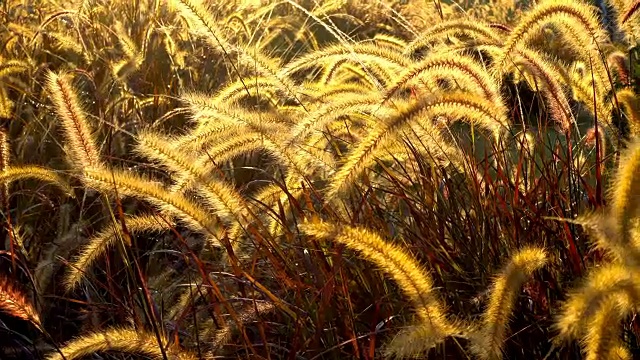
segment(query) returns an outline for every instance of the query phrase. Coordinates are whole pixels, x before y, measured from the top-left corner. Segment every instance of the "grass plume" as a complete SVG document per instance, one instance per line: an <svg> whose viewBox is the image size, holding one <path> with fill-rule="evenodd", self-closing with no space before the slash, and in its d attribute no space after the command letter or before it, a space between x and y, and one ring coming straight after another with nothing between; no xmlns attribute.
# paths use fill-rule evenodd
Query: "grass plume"
<svg viewBox="0 0 640 360"><path fill-rule="evenodd" d="M41 321L38 312L22 291L17 288L5 274L0 277L0 310L14 317L19 318L32 323L40 329Z"/></svg>
<svg viewBox="0 0 640 360"><path fill-rule="evenodd" d="M489 302L483 317L483 326L472 345L473 350L480 359L502 359L502 349L510 317L514 309L518 294L524 282L528 280L534 272L543 267L547 262L547 255L544 250L533 247L521 249L513 254L509 262L494 282L489 297Z"/></svg>
<svg viewBox="0 0 640 360"><path fill-rule="evenodd" d="M99 166L101 162L99 152L93 132L88 122L79 100L66 74L58 74L53 72L49 72L47 78L47 88L52 100L57 114L62 124L67 142L69 147L68 154L72 165L84 168L92 166Z"/></svg>
<svg viewBox="0 0 640 360"><path fill-rule="evenodd" d="M325 239L342 244L351 249L358 251L363 257L377 265L396 281L401 289L412 302L423 334L420 338L424 348L430 348L441 342L447 337L461 333L461 330L456 323L448 319L444 308L435 292L429 273L405 250L382 239L376 234L363 228L357 228L317 221L305 223L302 229L305 234L321 239Z"/></svg>
<svg viewBox="0 0 640 360"><path fill-rule="evenodd" d="M127 354L133 354L144 355L154 358L162 359L165 355L161 348L167 346L169 343L167 339L161 338L162 343L158 343L156 336L140 329L122 328L113 328L97 332L79 337L67 343L60 349L60 353L53 353L48 356L46 360L69 360L78 359L98 352L115 351ZM178 348L177 346L169 346L167 353L176 359L181 360L196 360L195 356Z"/></svg>

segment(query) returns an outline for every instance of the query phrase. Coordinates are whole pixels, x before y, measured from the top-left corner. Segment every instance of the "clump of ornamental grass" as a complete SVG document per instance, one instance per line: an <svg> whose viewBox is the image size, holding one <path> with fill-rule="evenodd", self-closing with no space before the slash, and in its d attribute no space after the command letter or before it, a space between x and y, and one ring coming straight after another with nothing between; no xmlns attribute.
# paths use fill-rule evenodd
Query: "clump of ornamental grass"
<svg viewBox="0 0 640 360"><path fill-rule="evenodd" d="M29 302L9 291L6 314L38 325L37 340L6 340L42 359L78 358L103 353L160 358L351 358L451 356L487 359L545 357L579 358L581 352L548 342L555 330L579 343L586 358L629 357L632 350L620 336L636 305L635 255L634 152L622 160L620 172L611 172L625 135L637 132L632 56L620 52L633 39L634 4L613 3L624 46L603 25L597 8L583 1L546 1L529 5L502 4L430 4L427 9L387 0L368 5L360 1L208 2L193 0L94 1L58 1L34 7L30 1L9 1L2 5L0 72L0 186L10 273L17 274L19 264L36 288L40 311L21 316L9 304ZM587 273L583 289L570 292L554 330L554 316L568 282ZM593 216L562 222L550 218L572 219L606 203L607 218ZM52 182L76 197L53 196L40 182ZM578 223L598 246L590 250ZM588 270L603 257L612 263Z"/></svg>
<svg viewBox="0 0 640 360"><path fill-rule="evenodd" d="M635 188L634 181L638 172L638 143L636 138L626 150L611 186L609 195L610 203L604 212L584 217L580 221L583 225L591 230L596 240L596 246L609 254L609 262L591 271L583 286L575 290L564 305L557 321L558 340L580 340L584 354L588 359L611 358L621 345L620 330L620 323L635 310L639 300L638 285L636 280L639 260L636 240L637 214L634 192Z"/></svg>

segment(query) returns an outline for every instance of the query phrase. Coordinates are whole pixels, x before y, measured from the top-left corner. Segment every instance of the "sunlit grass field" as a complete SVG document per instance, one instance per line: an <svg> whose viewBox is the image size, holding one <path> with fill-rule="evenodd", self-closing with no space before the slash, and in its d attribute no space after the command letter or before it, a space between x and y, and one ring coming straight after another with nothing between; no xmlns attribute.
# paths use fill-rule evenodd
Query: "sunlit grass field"
<svg viewBox="0 0 640 360"><path fill-rule="evenodd" d="M113 0L2 0L0 12L0 359L150 359L175 360L254 359L313 360L336 359L580 359L599 360L640 358L640 128L640 0L553 0L531 1L471 0Z"/></svg>

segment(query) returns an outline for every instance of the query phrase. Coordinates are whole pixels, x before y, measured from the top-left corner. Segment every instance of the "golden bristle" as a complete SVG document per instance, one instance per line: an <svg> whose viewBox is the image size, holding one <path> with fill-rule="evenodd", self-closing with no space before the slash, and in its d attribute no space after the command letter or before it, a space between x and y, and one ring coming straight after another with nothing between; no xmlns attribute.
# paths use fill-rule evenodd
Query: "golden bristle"
<svg viewBox="0 0 640 360"><path fill-rule="evenodd" d="M165 338L161 336L159 344L156 335L141 329L118 328L109 329L84 335L77 338L69 342L60 348L59 352L54 352L48 355L47 360L72 360L82 358L97 352L114 351L129 354L145 355L156 359L160 359L167 355L178 360L196 360L196 356L179 348L175 345L166 347L170 342Z"/></svg>
<svg viewBox="0 0 640 360"><path fill-rule="evenodd" d="M70 264L64 280L65 287L67 291L73 290L81 281L92 265L97 261L99 257L103 256L110 247L114 246L118 237L123 237L121 224L114 223L89 239L87 244L83 246L79 254ZM155 215L137 215L125 217L126 230L132 234L143 232L157 232L169 230L174 225L172 221L165 218L161 218Z"/></svg>
<svg viewBox="0 0 640 360"><path fill-rule="evenodd" d="M83 173L83 180L87 186L108 194L115 194L134 197L151 202L158 207L161 211L165 211L181 220L194 230L209 236L212 245L220 246L221 230L215 218L208 215L206 210L183 195L171 192L158 183L147 178L120 170L97 168L86 168Z"/></svg>
<svg viewBox="0 0 640 360"><path fill-rule="evenodd" d="M89 125L79 100L66 75L49 72L47 78L47 87L55 108L57 114L62 123L66 139L69 145L69 154L71 165L80 169L93 166L100 166L100 156L92 130Z"/></svg>
<svg viewBox="0 0 640 360"><path fill-rule="evenodd" d="M397 282L400 288L413 304L419 321L419 327L422 334L428 334L421 337L423 348L430 348L443 341L446 337L460 334L463 331L456 322L449 320L445 310L434 290L430 275L423 266L418 263L412 255L405 250L383 239L375 233L366 229L317 221L311 221L302 225L302 230L305 234L320 239L330 240L344 245L353 250L357 251L366 259L373 262Z"/></svg>
<svg viewBox="0 0 640 360"><path fill-rule="evenodd" d="M547 256L544 250L533 247L521 249L513 255L507 265L494 281L489 298L489 303L484 313L482 328L472 342L472 349L481 359L496 360L502 359L502 349L508 327L509 319L513 312L517 297L523 283L536 271L543 267L547 261Z"/></svg>

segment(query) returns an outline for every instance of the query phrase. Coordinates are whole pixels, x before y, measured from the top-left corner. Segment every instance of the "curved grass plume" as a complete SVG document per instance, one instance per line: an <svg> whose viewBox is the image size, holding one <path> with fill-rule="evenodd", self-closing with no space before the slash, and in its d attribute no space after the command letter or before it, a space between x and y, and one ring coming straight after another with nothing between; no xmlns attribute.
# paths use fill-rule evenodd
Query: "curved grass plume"
<svg viewBox="0 0 640 360"><path fill-rule="evenodd" d="M83 246L76 258L69 266L65 279L65 288L69 291L73 290L83 280L84 274L89 273L91 267L100 257L104 255L109 248L114 247L118 238L123 236L122 232L122 228L120 224L112 224L108 228L100 232L88 240L87 244ZM127 231L133 234L144 232L160 232L169 230L173 226L172 222L167 222L167 218L163 219L153 215L139 215L125 218L126 227Z"/></svg>
<svg viewBox="0 0 640 360"><path fill-rule="evenodd" d="M446 311L434 290L429 273L406 251L382 239L374 233L363 228L355 228L317 221L304 224L302 228L305 234L321 239L333 241L344 245L349 248L357 251L366 259L373 262L397 282L400 288L413 304L421 329L420 341L424 343L423 348L430 348L443 341L446 337L456 335L462 332L458 325L447 317Z"/></svg>
<svg viewBox="0 0 640 360"><path fill-rule="evenodd" d="M39 327L41 326L41 320L38 312L34 306L24 293L15 286L9 278L4 276L0 278L0 311L1 311L14 317L30 322Z"/></svg>
<svg viewBox="0 0 640 360"><path fill-rule="evenodd" d="M79 337L67 343L61 348L59 353L51 353L46 360L61 360L65 359L69 360L78 359L98 352L115 351L127 354L136 354L158 359L164 358L168 355L179 360L195 360L197 357L175 346L169 346L165 351L164 347L170 343L164 338L160 337L159 339L153 334L140 329L123 328L113 328Z"/></svg>
<svg viewBox="0 0 640 360"><path fill-rule="evenodd" d="M489 302L483 317L483 326L472 343L472 349L480 359L502 359L502 349L508 327L509 319L512 315L518 295L524 282L528 280L535 271L543 267L547 262L547 255L543 249L533 247L521 249L510 258L509 262L494 282L489 297Z"/></svg>
<svg viewBox="0 0 640 360"><path fill-rule="evenodd" d="M134 175L121 170L111 169L86 168L83 174L83 180L87 186L108 194L135 197L149 201L155 205L162 211L166 211L169 215L176 216L196 231L210 235L215 245L220 237L220 231L215 220L211 218L203 208L181 195L169 192L165 187L156 182L138 175Z"/></svg>

